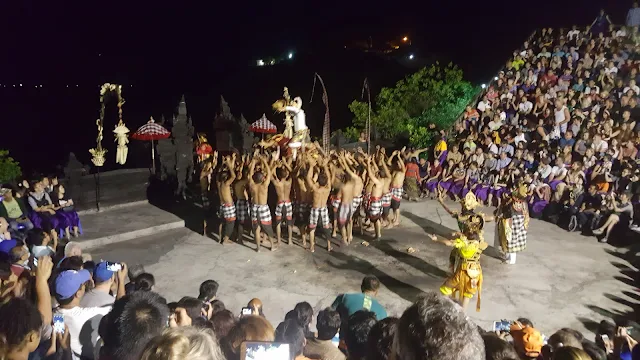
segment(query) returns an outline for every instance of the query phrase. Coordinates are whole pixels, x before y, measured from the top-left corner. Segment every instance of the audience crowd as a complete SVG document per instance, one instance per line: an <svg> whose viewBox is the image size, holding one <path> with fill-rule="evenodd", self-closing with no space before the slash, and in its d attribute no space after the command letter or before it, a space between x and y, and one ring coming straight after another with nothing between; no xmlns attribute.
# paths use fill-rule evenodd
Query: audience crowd
<svg viewBox="0 0 640 360"><path fill-rule="evenodd" d="M462 360L515 359L640 359L640 352L624 319L600 323L592 340L574 329L564 328L545 338L528 318L497 322L493 329L481 329L452 301L436 292L423 294L397 318L388 316L383 305L376 300L381 284L375 276L365 276L359 292L340 294L330 306L316 312L308 302L298 303L274 328L260 299L251 299L239 314L228 310L217 296L218 283L212 279L201 283L198 296L188 296L171 303L154 291L155 278L141 267L105 261L92 262L75 242L59 245L58 238L78 236L81 231L79 218L61 183L45 178L30 184L25 182L17 188L3 187L0 205L0 360L53 359L155 360L166 359L252 359L246 344L254 342L288 344L289 359L366 360L458 359ZM530 213L573 230L601 236L606 241L614 231L632 231L637 223L634 210L639 194L638 146L640 142L639 65L636 48L640 42L640 11L635 3L627 18L628 27L614 28L603 11L588 29L559 30L544 29L523 45L489 86L476 107L468 107L461 122L456 125L455 137L438 142L431 161L421 158L416 177L426 197L442 191L459 198L471 190L485 203L499 205L505 192L523 182L529 186Z"/></svg>
<svg viewBox="0 0 640 360"><path fill-rule="evenodd" d="M638 230L640 212L637 208L640 197L639 147L640 143L640 79L639 32L634 22L640 13L636 3L627 16L629 26L613 27L603 10L591 27L554 30L550 28L537 32L514 53L504 68L486 88L476 105L468 107L448 138L444 134L426 159L419 159L417 179L422 188L422 196L436 197L440 191L458 199L471 190L485 205L497 205L521 183L528 185L529 215L555 223L569 230L597 236L604 243L614 234L624 235L631 230Z"/></svg>

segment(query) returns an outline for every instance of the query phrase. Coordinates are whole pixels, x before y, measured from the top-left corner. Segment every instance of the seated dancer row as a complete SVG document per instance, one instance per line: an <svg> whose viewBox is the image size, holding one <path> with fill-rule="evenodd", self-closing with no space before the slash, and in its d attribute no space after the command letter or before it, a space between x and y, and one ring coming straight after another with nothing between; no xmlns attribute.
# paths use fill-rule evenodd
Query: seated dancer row
<svg viewBox="0 0 640 360"><path fill-rule="evenodd" d="M362 233L366 230L372 230L377 238L381 238L381 228L398 225L400 217L399 209L402 196L402 189L406 167L398 150L388 157L382 148L373 155L367 155L361 150L354 154L345 152L324 154L317 144L315 149L300 154L295 161L290 157L281 157L279 149L268 154L256 150L252 156L243 155L239 161L236 154L223 157L219 167L217 156L211 158L212 163L202 168L215 172L216 187L220 198L219 216L222 221L218 232L222 243L228 243L236 230L236 240L240 242L250 219L258 252L263 232L270 242L272 251L279 246L281 238L281 226L287 226L288 244L292 244L294 224L298 227L303 246L307 249L307 237L310 243L309 250L314 253L316 232L324 234L328 242L327 249L331 252L330 236L332 225L329 217L333 217L333 233L335 238L339 229L345 246L352 242L354 220ZM277 204L274 209L276 230L274 235L272 224L272 210L269 205L269 188L271 184L275 190ZM200 178L207 178L207 173Z"/></svg>

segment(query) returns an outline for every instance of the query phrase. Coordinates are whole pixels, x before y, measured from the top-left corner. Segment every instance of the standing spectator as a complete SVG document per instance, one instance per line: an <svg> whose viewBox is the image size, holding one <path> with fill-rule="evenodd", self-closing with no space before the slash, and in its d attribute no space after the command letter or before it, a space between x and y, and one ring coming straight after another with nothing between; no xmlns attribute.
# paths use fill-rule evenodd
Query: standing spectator
<svg viewBox="0 0 640 360"><path fill-rule="evenodd" d="M116 281L117 271L109 270L109 264L104 261L98 264L97 264L93 274L94 288L85 293L80 302L80 307L99 307L112 306L115 301L115 297L110 294L112 286Z"/></svg>
<svg viewBox="0 0 640 360"><path fill-rule="evenodd" d="M290 357L293 360L310 360L303 355L303 350L306 344L306 340L303 328L300 325L296 319L289 319L279 324L275 332L275 341L281 343L285 343L289 345Z"/></svg>
<svg viewBox="0 0 640 360"><path fill-rule="evenodd" d="M638 2L634 1L631 9L629 9L626 19L626 26L631 27L636 27L640 25L640 9L638 6Z"/></svg>
<svg viewBox="0 0 640 360"><path fill-rule="evenodd" d="M502 339L494 333L487 333L482 335L482 338L484 342L486 355L486 360L520 360L520 358L516 352L512 344Z"/></svg>
<svg viewBox="0 0 640 360"><path fill-rule="evenodd" d="M345 342L348 356L347 357L348 360L362 360L366 359L368 350L368 337L371 330L376 323L376 315L372 312L363 310L359 310L349 317L347 324L347 328L345 332Z"/></svg>
<svg viewBox="0 0 640 360"><path fill-rule="evenodd" d="M274 341L275 336L273 327L263 316L243 316L231 330L223 342L222 347L227 359L228 360L240 360L240 356L241 344L246 341L270 342Z"/></svg>
<svg viewBox="0 0 640 360"><path fill-rule="evenodd" d="M55 297L59 305L55 313L63 315L65 324L69 329L73 359L78 360L82 358L94 358L94 347L98 341L97 331L101 318L111 310L111 306L103 307L91 307L87 308L79 306L85 291L85 285L91 278L90 273L86 270L67 270L62 272L56 277L55 284ZM123 264L123 268L118 271L118 298L124 296L124 284L126 273L126 265Z"/></svg>
<svg viewBox="0 0 640 360"><path fill-rule="evenodd" d="M101 352L101 359L138 360L144 349L152 338L161 334L166 327L169 310L165 299L152 291L138 291L115 301L112 311L104 317L100 325L100 334L104 343Z"/></svg>
<svg viewBox="0 0 640 360"><path fill-rule="evenodd" d="M393 344L399 319L394 317L389 317L376 323L370 331L368 338L368 351L367 360L386 360L395 359L396 355L393 352Z"/></svg>
<svg viewBox="0 0 640 360"><path fill-rule="evenodd" d="M363 280L361 286L361 293L342 294L337 297L331 306L332 309L337 310L340 314L344 323L351 315L360 310L365 310L372 311L376 316L379 321L387 317L387 313L383 307L374 297L377 296L380 286L380 282L378 278L372 275L368 275Z"/></svg>
<svg viewBox="0 0 640 360"><path fill-rule="evenodd" d="M394 342L394 349L397 355L397 360L416 360L420 359L441 360L485 360L485 353L484 344L476 325L470 321L459 306L449 299L435 292L429 292L421 297L405 311L400 319Z"/></svg>
<svg viewBox="0 0 640 360"><path fill-rule="evenodd" d="M27 360L30 353L34 352L38 347L41 337L40 333L43 325L43 320L41 315L36 306L27 300L15 298L0 306L0 341L0 358L4 359L19 360Z"/></svg>
<svg viewBox="0 0 640 360"><path fill-rule="evenodd" d="M137 357L134 359L149 360L171 360L175 359L186 360L199 360L203 359L212 360L224 360L224 357L214 334L210 329L199 329L191 327L167 329L163 334L153 339L144 350L142 357Z"/></svg>
<svg viewBox="0 0 640 360"><path fill-rule="evenodd" d="M200 285L198 299L206 303L210 303L216 299L217 293L219 286L217 282L213 280L206 280Z"/></svg>
<svg viewBox="0 0 640 360"><path fill-rule="evenodd" d="M332 343L332 339L334 338L341 326L341 321L340 314L336 311L329 308L320 311L317 316L317 322L316 326L318 334L317 333L317 338L308 338L304 350L304 355L310 358L328 360L345 360L346 358L344 354Z"/></svg>
<svg viewBox="0 0 640 360"><path fill-rule="evenodd" d="M596 35L600 34L605 32L608 26L612 23L605 11L604 9L601 9L599 14L594 20L591 25L591 32Z"/></svg>

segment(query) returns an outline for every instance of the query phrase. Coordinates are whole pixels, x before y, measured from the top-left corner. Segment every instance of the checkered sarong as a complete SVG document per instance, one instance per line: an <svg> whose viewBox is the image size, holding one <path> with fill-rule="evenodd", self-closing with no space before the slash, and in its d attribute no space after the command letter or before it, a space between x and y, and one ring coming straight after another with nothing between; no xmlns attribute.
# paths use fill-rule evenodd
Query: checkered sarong
<svg viewBox="0 0 640 360"><path fill-rule="evenodd" d="M251 210L251 216L252 222L255 226L259 223L262 225L271 225L272 221L271 215L271 211L268 205L253 204Z"/></svg>
<svg viewBox="0 0 640 360"><path fill-rule="evenodd" d="M228 203L230 204L224 204L220 205L218 213L219 218L224 220L228 222L235 222L236 220L236 208L234 204L232 203Z"/></svg>
<svg viewBox="0 0 640 360"><path fill-rule="evenodd" d="M368 211L369 218L374 221L380 218L382 214L383 207L382 199L378 198L371 197L369 202Z"/></svg>
<svg viewBox="0 0 640 360"><path fill-rule="evenodd" d="M390 191L382 196L382 206L385 207L389 207L391 204L392 194Z"/></svg>
<svg viewBox="0 0 640 360"><path fill-rule="evenodd" d="M362 203L363 199L363 197L361 194L360 196L354 197L352 201L352 207L353 205L354 212L359 208Z"/></svg>
<svg viewBox="0 0 640 360"><path fill-rule="evenodd" d="M293 207L291 202L289 201L282 201L284 202L279 202L275 209L275 213L276 221L280 222L284 213L286 220L291 221L293 216Z"/></svg>
<svg viewBox="0 0 640 360"><path fill-rule="evenodd" d="M249 212L250 206L249 201L244 199L238 199L236 202L236 206L237 220L240 222L247 222L251 220L250 210Z"/></svg>
<svg viewBox="0 0 640 360"><path fill-rule="evenodd" d="M329 228L330 226L328 210L325 206L321 208L311 208L309 219L309 229L315 229L318 223L324 228Z"/></svg>
<svg viewBox="0 0 640 360"><path fill-rule="evenodd" d="M524 226L525 220L525 215L513 215L511 218L504 222L505 229L503 229L505 236L506 244L506 248L503 250L508 253L514 253L522 251L526 249L527 231Z"/></svg>
<svg viewBox="0 0 640 360"><path fill-rule="evenodd" d="M393 188L391 189L392 199L398 202L399 202L402 200L403 192L403 187L396 187L398 188Z"/></svg>
<svg viewBox="0 0 640 360"><path fill-rule="evenodd" d="M341 204L341 200L340 198L336 196L332 196L330 200L331 205L334 213L337 213L339 209Z"/></svg>

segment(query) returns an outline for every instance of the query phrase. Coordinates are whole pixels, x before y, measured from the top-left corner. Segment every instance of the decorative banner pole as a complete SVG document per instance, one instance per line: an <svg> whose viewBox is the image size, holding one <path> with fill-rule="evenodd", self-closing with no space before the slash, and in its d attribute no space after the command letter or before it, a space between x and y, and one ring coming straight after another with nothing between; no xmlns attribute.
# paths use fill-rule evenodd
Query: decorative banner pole
<svg viewBox="0 0 640 360"><path fill-rule="evenodd" d="M314 83L312 91L311 99L310 104L312 101L315 88L316 78L320 81L323 91L322 99L325 106L325 114L323 128L323 150L327 153L329 152L330 142L330 117L328 101L328 97L325 85L322 79L318 73L314 73Z"/></svg>
<svg viewBox="0 0 640 360"><path fill-rule="evenodd" d="M368 78L365 78L363 85L362 94L362 98L364 98L364 92L366 88L368 99L368 117L365 130L367 135L367 154L371 155L370 154L370 147L371 149L370 143L371 121L371 108L370 89L368 81Z"/></svg>

